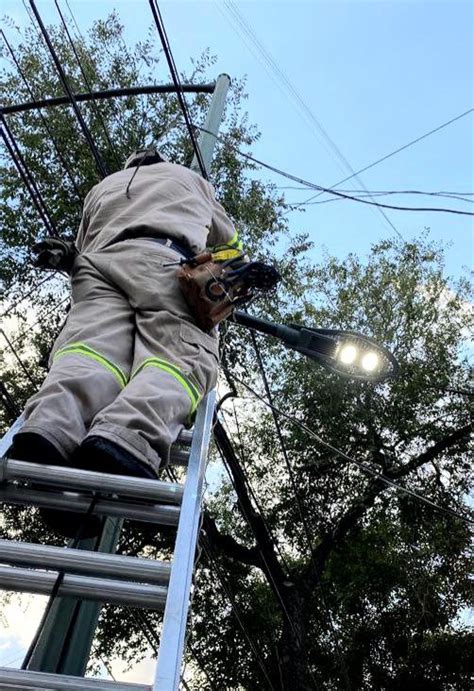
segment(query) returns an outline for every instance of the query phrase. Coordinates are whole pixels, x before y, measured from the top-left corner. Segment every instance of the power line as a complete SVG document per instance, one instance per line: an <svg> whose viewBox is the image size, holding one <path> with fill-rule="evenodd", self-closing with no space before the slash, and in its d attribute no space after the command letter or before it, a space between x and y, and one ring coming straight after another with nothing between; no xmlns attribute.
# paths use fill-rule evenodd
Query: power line
<svg viewBox="0 0 474 691"><path fill-rule="evenodd" d="M79 124L82 131L91 150L101 177L106 177L108 174L107 168L96 146L89 129L80 111L73 93L69 85L66 75L60 62L45 26L38 11L34 0L28 0L36 19L55 65L61 82L69 98Z"/></svg>
<svg viewBox="0 0 474 691"><path fill-rule="evenodd" d="M38 389L38 384L22 360L14 346L8 337L3 329L0 329L0 333L4 338L8 345L15 358L18 362L29 380L32 383L36 390Z"/></svg>
<svg viewBox="0 0 474 691"><path fill-rule="evenodd" d="M365 473L375 478L379 481L401 492L411 496L438 510L463 521L469 524L474 524L474 521L467 516L447 507L440 506L423 495L420 494L395 482L365 462L359 461L324 440L306 425L293 416L276 407L268 401L245 382L241 379L233 375L235 379L258 399L267 406L273 409L277 414L281 415L305 431L320 444L338 456L351 463L355 464Z"/></svg>
<svg viewBox="0 0 474 691"><path fill-rule="evenodd" d="M198 533L198 544L205 552L211 566L217 574L219 580L223 589L226 594L237 621L254 654L257 661L265 677L268 681L271 689L274 690L263 662L255 645L246 629L234 599L228 588L224 578L213 557L209 542L201 532ZM177 477L175 471L171 468L167 468L168 477L175 482L177 482Z"/></svg>
<svg viewBox="0 0 474 691"><path fill-rule="evenodd" d="M249 644L260 667L269 686L272 691L275 691L272 683L263 661L255 644L250 637L246 629L234 596L231 592L223 576L222 571L215 560L206 537L202 535L201 540L207 558L212 565L214 570L231 606L233 612L246 639Z"/></svg>
<svg viewBox="0 0 474 691"><path fill-rule="evenodd" d="M219 443L217 445L220 456L233 487L236 492L239 499L239 505L243 516L255 538L260 556L265 566L267 575L282 609L283 614L287 621L297 640L299 647L303 650L304 644L286 605L278 585L273 576L271 567L268 563L263 550L259 545L259 538L240 498L233 476L225 455ZM264 515L261 509L259 509L259 516L269 533L269 538L273 537L270 532ZM308 667L308 671L314 682L315 688L319 687L310 669ZM248 484L248 478L242 468L242 474ZM287 574L289 570L287 566Z"/></svg>
<svg viewBox="0 0 474 691"><path fill-rule="evenodd" d="M66 33L68 40L75 57L86 86L90 93L92 93L92 88L82 64L80 57L77 51L59 4L58 0L55 0L55 4L64 29ZM116 150L111 140L104 120L98 106L94 99L92 102L94 112L101 125L103 131L106 139L111 151L113 152L115 160L119 168L121 167L121 163L117 155Z"/></svg>
<svg viewBox="0 0 474 691"><path fill-rule="evenodd" d="M179 77L171 50L159 7L156 0L149 0L149 2L165 55L176 91L178 99L198 163L203 178L207 180L208 176L198 143L197 143L187 108Z"/></svg>
<svg viewBox="0 0 474 691"><path fill-rule="evenodd" d="M350 171L350 177L355 177L361 186L366 189L363 182L358 176L346 158L309 107L299 92L294 86L271 54L263 45L249 23L244 17L233 0L226 0L224 4L253 43L281 84L285 90L299 107L309 121L314 131L315 128L329 146L336 158L342 165L344 169ZM380 206L378 211L396 234L403 239L402 235Z"/></svg>
<svg viewBox="0 0 474 691"><path fill-rule="evenodd" d="M417 138L398 148L361 169L357 171L354 175L349 176L339 181L328 189L332 189L347 181L356 175L358 175L364 172L404 150L435 133L446 127L469 114L474 112L474 108L471 108L443 123L437 127L425 133ZM307 203L319 195L315 195L304 202Z"/></svg>
<svg viewBox="0 0 474 691"><path fill-rule="evenodd" d="M302 178L294 175L254 157L240 150L231 142L227 142L224 138L217 136L216 138L220 143L229 144L239 156L251 161L259 166L269 170L288 179L292 180L300 184L319 191L326 192L332 195L370 205L397 210L406 211L441 212L472 216L474 212L467 212L454 209L444 208L405 207L401 206L388 205L366 200L339 192L333 189L327 188ZM206 128L194 125L198 130L208 133L213 134Z"/></svg>
<svg viewBox="0 0 474 691"><path fill-rule="evenodd" d="M410 191L380 191L372 192L368 195L364 193L356 194L351 190L343 190L339 189L336 191L345 192L349 192L353 195L359 198L370 197L370 198L383 196L396 195L416 195L431 196L439 198L446 198L470 203L474 203L474 200L451 193L450 194L434 192ZM340 198L331 198L318 201L308 201L292 203L291 205L295 207L306 206L329 203L329 202L342 201ZM317 195L311 199L314 198L321 195Z"/></svg>
<svg viewBox="0 0 474 691"><path fill-rule="evenodd" d="M52 142L58 158L63 166L80 201L82 202L82 197L71 170L67 162L63 156L53 133L46 119L40 109L38 109L38 113L45 128ZM3 30L0 30L1 35L8 49L18 71L28 91L30 98L35 99L35 95L17 58Z"/></svg>
<svg viewBox="0 0 474 691"><path fill-rule="evenodd" d="M297 487L294 473L291 465L276 411L273 405L272 395L266 374L261 352L255 334L251 330L251 338L257 358L258 365L268 400L270 405L279 443L288 472L293 492L298 509L309 549L309 554L310 560L314 562L313 551L314 553L313 543L310 532ZM318 575L318 581L320 585L324 609L325 609L332 633L337 655L347 690L351 688L349 677L340 648L338 639L329 609L326 604L322 590L322 582ZM318 573L317 568L314 572Z"/></svg>
<svg viewBox="0 0 474 691"><path fill-rule="evenodd" d="M5 311L0 315L0 319L7 317L18 305L29 297L36 292L39 287L48 281L58 276L56 272L52 274L47 276L33 286L33 288L27 292L23 294Z"/></svg>
<svg viewBox="0 0 474 691"><path fill-rule="evenodd" d="M30 331L31 331L48 316L57 310L58 310L61 305L70 300L70 296L68 295L61 299L51 308L42 314L38 319L28 326L25 332L21 333L13 340L13 343L16 347L23 337Z"/></svg>
<svg viewBox="0 0 474 691"><path fill-rule="evenodd" d="M14 136L7 123L4 115L0 111L0 120L1 122L0 133L12 158L16 168L21 177L40 216L48 232L52 235L58 235L58 233L48 211L41 193L17 144Z"/></svg>

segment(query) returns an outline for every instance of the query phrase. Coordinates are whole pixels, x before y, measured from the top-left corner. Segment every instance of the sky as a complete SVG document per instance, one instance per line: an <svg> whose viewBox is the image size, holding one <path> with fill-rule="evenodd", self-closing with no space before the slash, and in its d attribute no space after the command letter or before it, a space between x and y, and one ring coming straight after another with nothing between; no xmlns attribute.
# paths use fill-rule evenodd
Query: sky
<svg viewBox="0 0 474 691"><path fill-rule="evenodd" d="M189 70L191 57L197 57L207 48L218 57L214 75L224 72L235 78L246 77L248 120L258 126L262 137L252 148L253 156L327 188L350 174L336 149L356 171L474 106L474 2L406 0L402 1L266 1L233 2L238 14L249 25L300 98L299 106L276 78L242 28L224 0L208 2L175 0L159 3L175 60L180 70ZM474 112L362 174L360 178L368 190L408 190L474 192ZM310 257L319 260L324 249L343 258L349 251L365 257L372 243L394 236L395 231L377 210L352 201L337 201L307 207L306 212L289 215L291 233L308 232L315 245ZM386 211L387 216L405 240L417 237L425 227L431 228L431 238L448 244L446 270L453 277L463 276L473 257L473 217L442 213ZM131 43L143 38L153 21L147 0L68 0L82 32L115 7L126 29L126 40ZM17 664L29 639L19 609L11 605L7 630L0 638L0 664ZM474 211L472 203L429 197L392 195L378 200L403 206L441 206ZM23 28L29 19L20 0L3 0L2 11ZM53 0L36 0L45 23L59 22ZM152 666L146 662L129 676L118 673L118 678L150 683ZM287 200L303 201L312 195L309 191L286 190ZM282 186L295 184L264 170L260 177ZM163 60L157 74L157 83L171 81ZM359 181L352 180L341 186L345 189L361 189ZM9 39L15 43L15 32L6 29ZM68 17L65 0L59 0ZM32 631L36 623L34 615L30 620Z"/></svg>
<svg viewBox="0 0 474 691"><path fill-rule="evenodd" d="M336 148L354 170L358 170L474 106L474 2L439 1L306 1L227 1L176 0L159 3L178 69L189 70L191 57L198 57L207 47L218 59L214 73L226 72L232 77L247 79L249 121L257 125L262 137L252 148L253 155L295 175L327 187L350 175ZM474 166L474 112L362 174L359 179L367 190L407 190L473 192ZM373 243L396 233L377 209L353 201L333 201L306 207L306 212L291 212L289 219L291 232L308 232L316 246L311 256L318 261L324 248L340 257L352 251L364 257ZM448 244L447 273L459 277L473 261L473 217L442 213L386 211L386 215L404 239L412 239L429 226L432 238ZM148 0L68 0L82 32L115 7L126 29L126 40L131 43L142 39L153 22ZM472 212L472 203L415 195L378 197L378 201L405 206L442 206ZM298 102L285 90L235 18L235 11L273 58L303 102ZM3 0L3 11L23 27L28 19L24 6L18 0ZM44 21L57 24L58 16L53 0L36 0ZM312 195L310 190L285 190L288 201L303 201ZM283 186L295 184L266 170L261 172L262 178ZM157 82L171 81L164 59L157 72ZM355 178L341 186L346 190L362 189ZM60 0L69 20L65 0ZM329 144L320 127L328 134Z"/></svg>

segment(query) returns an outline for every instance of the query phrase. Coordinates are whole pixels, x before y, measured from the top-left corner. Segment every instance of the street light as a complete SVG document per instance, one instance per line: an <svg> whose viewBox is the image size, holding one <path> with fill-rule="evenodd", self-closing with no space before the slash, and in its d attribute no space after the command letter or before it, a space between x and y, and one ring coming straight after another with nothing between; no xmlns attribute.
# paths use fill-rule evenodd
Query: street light
<svg viewBox="0 0 474 691"><path fill-rule="evenodd" d="M316 329L295 324L285 325L277 324L250 315L237 309L232 316L236 323L278 338L288 347L299 352L316 361L325 368L344 376L367 381L378 382L396 376L398 372L398 364L393 355L384 347L379 345L372 339L359 333L345 330L327 329Z"/></svg>

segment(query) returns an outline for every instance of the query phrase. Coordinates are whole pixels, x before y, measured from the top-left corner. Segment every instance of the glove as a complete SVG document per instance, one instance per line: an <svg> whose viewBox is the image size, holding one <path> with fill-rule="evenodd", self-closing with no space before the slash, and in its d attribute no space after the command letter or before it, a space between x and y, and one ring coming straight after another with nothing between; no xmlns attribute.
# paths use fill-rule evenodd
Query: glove
<svg viewBox="0 0 474 691"><path fill-rule="evenodd" d="M77 251L73 242L62 240L58 238L47 238L34 245L32 249L37 256L34 262L35 266L42 269L61 270L70 273Z"/></svg>

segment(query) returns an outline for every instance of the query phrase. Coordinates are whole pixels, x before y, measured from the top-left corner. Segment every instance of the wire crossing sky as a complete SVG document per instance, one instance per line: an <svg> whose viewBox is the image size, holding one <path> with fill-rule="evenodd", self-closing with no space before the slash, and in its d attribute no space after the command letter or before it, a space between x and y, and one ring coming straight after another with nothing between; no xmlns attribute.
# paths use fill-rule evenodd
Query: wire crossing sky
<svg viewBox="0 0 474 691"><path fill-rule="evenodd" d="M442 0L428 5L422 0L366 2L355 0L299 2L231 2L235 24L238 11L240 32L231 25L230 11L220 2L174 0L159 2L164 21L172 41L174 58L181 71L192 71L191 58L197 59L206 48L218 58L211 77L227 71L235 80L247 76L249 122L255 122L263 135L250 152L259 159L327 188L350 174L330 145L314 136L315 122L297 112L294 101L278 87L263 54L269 55L353 171L361 173L363 185L353 184L359 190L426 190L473 191L474 166L473 113L369 168L374 162L464 112L474 107L472 46L474 42L474 4L467 2ZM372 243L395 233L370 204L344 203L307 206L288 215L292 232L308 232L316 247L311 256L318 259L324 246L339 257L352 251L364 256ZM447 272L455 277L463 274L463 267L472 261L473 218L427 212L416 214L386 210L399 232L406 240L417 236L428 226L433 239L452 244L447 251ZM95 2L68 0L79 29L85 34L93 21L117 8L128 44L143 39L150 27L155 32L157 53L161 48L147 0L102 0ZM2 10L23 28L29 21L23 5L15 0L4 0ZM45 23L61 23L54 4L47 0L35 0ZM163 58L156 75L158 83L169 82L168 66ZM281 179L269 171L257 171L255 175L281 185ZM300 192L285 191L288 202L304 202ZM244 27L256 37L252 50L245 45ZM401 195L393 205L409 207L415 200ZM457 200L456 209L470 211L467 203ZM9 41L17 44L19 36L9 29ZM382 200L365 196L366 202Z"/></svg>

